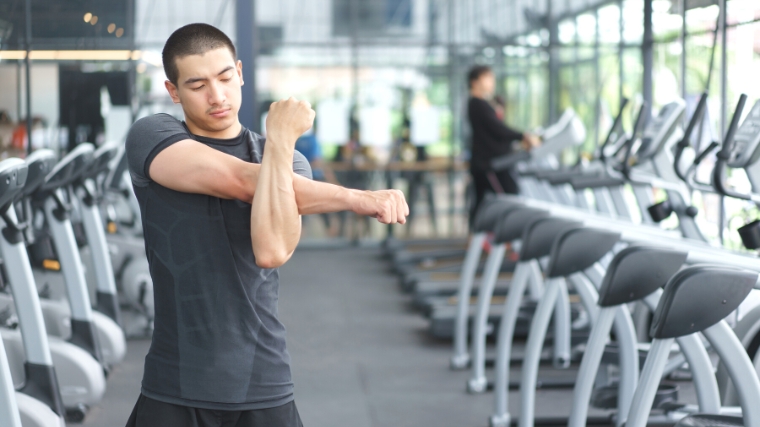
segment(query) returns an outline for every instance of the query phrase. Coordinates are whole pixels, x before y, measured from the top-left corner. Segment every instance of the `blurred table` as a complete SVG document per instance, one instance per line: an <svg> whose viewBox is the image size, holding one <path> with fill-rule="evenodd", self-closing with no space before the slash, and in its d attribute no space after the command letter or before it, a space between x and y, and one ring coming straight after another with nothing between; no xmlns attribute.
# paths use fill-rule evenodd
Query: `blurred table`
<svg viewBox="0 0 760 427"><path fill-rule="evenodd" d="M349 171L372 172L400 172L404 171L415 172L435 172L464 171L468 171L468 163L460 161L453 161L449 158L432 158L424 161L407 162L401 161L394 161L387 164L380 164L372 162L364 162L355 164L349 161L333 162L326 162L326 165L334 171L345 172Z"/></svg>

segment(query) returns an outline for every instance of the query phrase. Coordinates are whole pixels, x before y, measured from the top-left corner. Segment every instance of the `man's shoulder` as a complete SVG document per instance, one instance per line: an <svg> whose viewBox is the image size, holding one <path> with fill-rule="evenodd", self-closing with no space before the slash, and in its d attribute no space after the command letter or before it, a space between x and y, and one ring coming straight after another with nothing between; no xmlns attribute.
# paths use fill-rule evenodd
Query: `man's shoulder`
<svg viewBox="0 0 760 427"><path fill-rule="evenodd" d="M184 128L181 121L170 114L162 113L150 115L141 118L135 121L130 128L128 136L146 132L154 132L170 128L179 130Z"/></svg>
<svg viewBox="0 0 760 427"><path fill-rule="evenodd" d="M178 141L192 137L181 122L171 115L162 113L148 116L139 119L131 126L126 138L125 147L129 168L133 178L133 183L139 183L144 184L147 180L148 174L147 169L151 161L161 150Z"/></svg>

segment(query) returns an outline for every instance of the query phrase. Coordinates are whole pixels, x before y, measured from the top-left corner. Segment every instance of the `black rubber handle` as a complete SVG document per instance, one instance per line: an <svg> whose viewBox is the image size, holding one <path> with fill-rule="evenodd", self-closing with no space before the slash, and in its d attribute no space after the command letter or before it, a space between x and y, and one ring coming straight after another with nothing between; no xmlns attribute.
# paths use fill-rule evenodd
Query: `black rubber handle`
<svg viewBox="0 0 760 427"><path fill-rule="evenodd" d="M699 165L704 158L718 147L721 145L716 141L712 141L707 148L697 155L693 162L695 166Z"/></svg>
<svg viewBox="0 0 760 427"><path fill-rule="evenodd" d="M679 146L687 147L694 129L698 121L703 117L704 111L706 107L706 103L708 95L707 93L703 93L701 96L694 113L691 118L689 122L685 131L683 139L679 142Z"/></svg>
<svg viewBox="0 0 760 427"><path fill-rule="evenodd" d="M741 116L747 100L747 94L741 94L721 149L717 155L717 160L713 172L713 185L718 193L727 196L741 199L748 200L750 196L735 192L729 188L724 180L726 164L730 157L731 151L734 145L734 140L738 125Z"/></svg>
<svg viewBox="0 0 760 427"><path fill-rule="evenodd" d="M620 108L618 113L610 130L605 140L600 148L599 157L603 161L605 158L605 149L609 144L611 140L614 133L621 127L623 112L625 108L629 102L629 98L623 98L621 102Z"/></svg>
<svg viewBox="0 0 760 427"><path fill-rule="evenodd" d="M632 135L625 147L625 156L623 161L622 170L623 174L628 178L630 171L630 158L632 154L633 145L643 130L645 121L645 116L649 115L649 104L644 100L640 108L634 125Z"/></svg>
<svg viewBox="0 0 760 427"><path fill-rule="evenodd" d="M674 170L676 174L682 181L687 182L687 178L684 173L680 169L679 165L680 165L683 152L690 144L690 138L696 125L703 115L706 105L707 97L707 93L703 93L701 96L694 113L691 118L688 124L683 137L676 147L674 155Z"/></svg>

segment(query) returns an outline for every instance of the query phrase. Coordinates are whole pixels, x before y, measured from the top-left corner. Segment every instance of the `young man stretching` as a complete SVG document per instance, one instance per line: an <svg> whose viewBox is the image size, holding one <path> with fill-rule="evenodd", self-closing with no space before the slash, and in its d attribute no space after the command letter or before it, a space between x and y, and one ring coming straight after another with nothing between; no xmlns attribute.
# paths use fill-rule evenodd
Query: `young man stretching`
<svg viewBox="0 0 760 427"><path fill-rule="evenodd" d="M141 119L133 125L125 142L129 166L143 221L146 251L154 284L155 328L145 365L141 394L126 426L131 427L177 427L236 426L296 427L302 425L295 405L284 327L277 318L278 270L291 256L301 235L301 215L348 210L377 218L381 223L404 223L409 210L401 192L393 190L362 192L313 181L308 163L294 148L297 138L311 127L315 114L308 103L291 99L273 103L267 116L267 140L240 125L237 114L241 104L242 65L229 38L217 28L203 24L191 24L174 31L163 48L163 63L168 80L165 85L174 102L183 106L184 123L162 113Z"/></svg>

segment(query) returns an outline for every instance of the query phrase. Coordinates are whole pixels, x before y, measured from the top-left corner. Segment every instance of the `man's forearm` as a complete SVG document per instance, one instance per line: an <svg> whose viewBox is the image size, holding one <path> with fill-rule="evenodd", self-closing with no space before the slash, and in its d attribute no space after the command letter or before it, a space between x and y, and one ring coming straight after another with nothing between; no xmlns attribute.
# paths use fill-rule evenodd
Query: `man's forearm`
<svg viewBox="0 0 760 427"><path fill-rule="evenodd" d="M293 151L287 147L276 147L272 144L263 160L257 178L255 196L252 200L251 225L251 234L254 254L258 265L267 268L275 268L286 262L292 254L299 240L301 231L300 220L293 183L292 162Z"/></svg>
<svg viewBox="0 0 760 427"><path fill-rule="evenodd" d="M324 182L315 181L296 175L293 181L293 186L299 213L303 215L317 214L335 212L349 210L353 210L355 200L358 196L359 191Z"/></svg>
<svg viewBox="0 0 760 427"><path fill-rule="evenodd" d="M312 180L293 173L292 183L299 214L306 215L352 210L359 191L345 188L337 185ZM236 198L250 203L254 198L261 169L261 164L246 163L235 173L236 177L235 181L241 183L230 190L229 198Z"/></svg>

